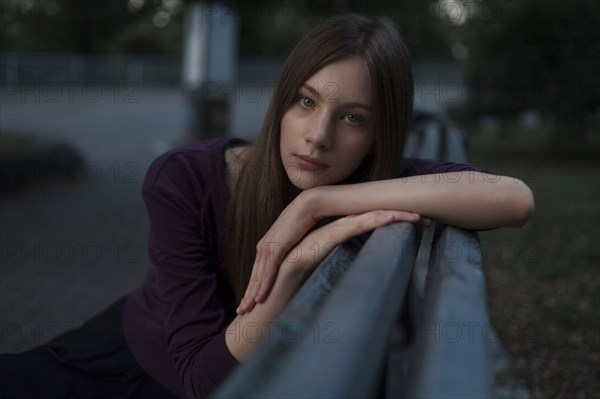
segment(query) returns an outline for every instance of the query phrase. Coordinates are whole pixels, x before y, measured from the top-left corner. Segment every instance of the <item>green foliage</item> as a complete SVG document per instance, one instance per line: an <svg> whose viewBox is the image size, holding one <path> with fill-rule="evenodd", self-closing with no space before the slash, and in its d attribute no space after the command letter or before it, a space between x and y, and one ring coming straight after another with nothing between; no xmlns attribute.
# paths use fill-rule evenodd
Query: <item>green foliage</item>
<svg viewBox="0 0 600 399"><path fill-rule="evenodd" d="M119 29L133 20L134 16L127 12L125 0L117 1L88 0L84 2L65 0L36 0L34 1L20 1L0 2L0 13L2 20L0 27L0 50L7 51L52 51L97 52L102 50L105 42Z"/></svg>
<svg viewBox="0 0 600 399"><path fill-rule="evenodd" d="M250 1L248 2L237 2L235 13L240 24L239 49L241 55L248 56L285 57L293 47L313 25L312 19L319 16L310 14L306 7L306 3L302 2L297 3L293 8L285 2Z"/></svg>
<svg viewBox="0 0 600 399"><path fill-rule="evenodd" d="M0 51L45 51L117 53L180 54L182 50L185 9L194 1L181 2L183 9L171 14L171 21L165 27L157 27L154 22L157 13L166 9L163 1L144 1L134 8L128 0L34 0L18 2L0 2L0 13L2 20L0 27ZM287 1L259 0L237 1L229 2L235 9L224 18L236 18L239 23L240 55L285 57L299 40L313 27L326 18L338 13L357 12L386 16L396 22L414 58L420 60L447 60L451 58L450 46L454 36L449 35L444 22L430 10L434 0L412 1L381 0L377 1L351 0L324 1L316 0Z"/></svg>
<svg viewBox="0 0 600 399"><path fill-rule="evenodd" d="M140 53L171 54L180 52L182 44L182 15L178 12L173 13L169 24L161 28L154 25L153 20L156 13L164 9L161 2L145 1L139 8L131 9L127 0L88 0L84 1L64 0L33 0L29 1L0 1L0 15L2 19L0 26L0 51L23 51L46 52L50 51L96 53Z"/></svg>
<svg viewBox="0 0 600 399"><path fill-rule="evenodd" d="M137 21L122 28L105 46L106 51L110 53L121 54L145 54L180 55L182 51L184 37L183 34L183 15L179 14L172 18L166 26L162 27L157 27L153 22L151 17L142 18Z"/></svg>
<svg viewBox="0 0 600 399"><path fill-rule="evenodd" d="M450 49L454 38L447 30L448 22L434 12L438 0L406 1L353 1L353 11L361 12L388 17L396 23L405 42L414 60L443 61L453 60Z"/></svg>
<svg viewBox="0 0 600 399"><path fill-rule="evenodd" d="M275 2L268 0L256 0L246 2L236 1L241 26L240 45L241 54L248 55L276 56L285 57L294 45L312 28L323 20L333 15L351 12L357 12L388 17L397 24L404 39L414 59L447 60L451 58L450 47L452 37L448 33L442 20L431 11L431 6L436 0L410 1L384 0L373 1L355 0L328 1L310 0L287 2Z"/></svg>
<svg viewBox="0 0 600 399"><path fill-rule="evenodd" d="M591 113L599 105L600 67L598 48L600 33L600 8L595 1L578 0L569 2L549 1L495 1L483 0L476 3L478 12L460 31L470 53L467 65L467 82L472 93L467 108L471 116L489 114L507 118L514 117L523 110L536 109L542 114L551 115L563 135L568 130L571 138L585 133L585 124L590 125Z"/></svg>

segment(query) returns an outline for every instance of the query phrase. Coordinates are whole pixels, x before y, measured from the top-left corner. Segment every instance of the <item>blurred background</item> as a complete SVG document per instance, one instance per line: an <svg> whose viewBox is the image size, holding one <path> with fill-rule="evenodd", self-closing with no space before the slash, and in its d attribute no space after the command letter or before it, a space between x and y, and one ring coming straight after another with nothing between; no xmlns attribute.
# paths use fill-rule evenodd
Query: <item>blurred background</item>
<svg viewBox="0 0 600 399"><path fill-rule="evenodd" d="M501 1L479 0L364 1L343 0L194 2L177 0L39 0L1 1L0 8L0 352L14 352L30 348L77 326L140 283L149 265L146 254L147 220L140 190L148 164L159 154L180 144L215 136L234 136L254 140L286 56L300 38L326 17L352 10L386 16L397 23L414 60L416 109L443 115L460 124L468 134L468 160L477 167L524 180L536 195L536 216L524 228L481 232L480 237L484 258L491 320L512 358L512 375L536 397L600 398L600 275L599 271L600 223L600 7L596 1Z"/></svg>

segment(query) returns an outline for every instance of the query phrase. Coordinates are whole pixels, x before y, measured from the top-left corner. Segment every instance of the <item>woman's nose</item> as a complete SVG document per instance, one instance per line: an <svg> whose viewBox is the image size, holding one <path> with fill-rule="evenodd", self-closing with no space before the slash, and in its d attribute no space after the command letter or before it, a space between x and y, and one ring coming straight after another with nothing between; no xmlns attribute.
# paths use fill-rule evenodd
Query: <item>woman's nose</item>
<svg viewBox="0 0 600 399"><path fill-rule="evenodd" d="M314 122L309 128L305 136L306 142L310 143L317 148L323 149L331 146L333 127L329 117L324 116L319 118L315 118Z"/></svg>

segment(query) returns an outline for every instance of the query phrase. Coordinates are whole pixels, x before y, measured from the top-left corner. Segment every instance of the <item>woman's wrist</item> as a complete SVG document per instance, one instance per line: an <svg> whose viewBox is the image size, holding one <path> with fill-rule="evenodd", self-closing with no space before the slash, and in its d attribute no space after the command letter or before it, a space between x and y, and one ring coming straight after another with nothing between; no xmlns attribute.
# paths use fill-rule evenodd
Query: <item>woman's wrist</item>
<svg viewBox="0 0 600 399"><path fill-rule="evenodd" d="M312 218L315 223L324 218L330 216L327 212L324 199L325 195L326 186L320 186L312 188L303 191L299 196L302 204L304 215L308 215Z"/></svg>

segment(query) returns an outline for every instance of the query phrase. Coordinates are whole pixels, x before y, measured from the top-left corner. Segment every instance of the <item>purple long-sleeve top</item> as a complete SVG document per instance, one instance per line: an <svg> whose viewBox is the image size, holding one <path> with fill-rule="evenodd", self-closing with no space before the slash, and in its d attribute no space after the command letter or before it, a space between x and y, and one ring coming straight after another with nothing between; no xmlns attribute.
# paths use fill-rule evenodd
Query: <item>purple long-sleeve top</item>
<svg viewBox="0 0 600 399"><path fill-rule="evenodd" d="M223 261L225 216L230 195L226 183L225 150L234 145L245 144L241 139L219 138L194 143L166 152L153 161L147 172L142 191L149 218L148 254L152 265L142 285L130 294L124 309L124 331L130 351L144 370L157 381L182 398L206 398L239 363L232 355L225 344L225 329L235 317L235 304ZM401 177L476 169L469 165L404 157L401 163Z"/></svg>

